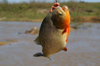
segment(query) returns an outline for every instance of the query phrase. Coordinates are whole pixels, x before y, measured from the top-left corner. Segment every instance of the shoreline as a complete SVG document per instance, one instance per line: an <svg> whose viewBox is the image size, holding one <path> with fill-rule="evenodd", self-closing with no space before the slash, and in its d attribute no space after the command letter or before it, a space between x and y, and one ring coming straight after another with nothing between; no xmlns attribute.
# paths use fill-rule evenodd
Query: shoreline
<svg viewBox="0 0 100 66"><path fill-rule="evenodd" d="M71 18L71 22L81 22L84 23L82 22L89 23L100 23L100 17L94 16L87 17L83 16L84 17L73 17ZM28 19L5 19L7 18L0 20L0 22L3 21L14 21L25 22L23 21L30 22L42 22L44 20L42 19L33 19L35 18L31 19L26 18Z"/></svg>

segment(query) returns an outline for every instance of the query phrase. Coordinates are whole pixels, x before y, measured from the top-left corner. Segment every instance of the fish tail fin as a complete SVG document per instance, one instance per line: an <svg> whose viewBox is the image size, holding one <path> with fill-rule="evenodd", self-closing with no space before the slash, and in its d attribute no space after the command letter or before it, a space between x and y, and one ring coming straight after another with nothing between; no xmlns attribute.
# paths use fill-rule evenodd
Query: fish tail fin
<svg viewBox="0 0 100 66"><path fill-rule="evenodd" d="M35 57L39 57L43 56L43 53L40 52L33 55Z"/></svg>

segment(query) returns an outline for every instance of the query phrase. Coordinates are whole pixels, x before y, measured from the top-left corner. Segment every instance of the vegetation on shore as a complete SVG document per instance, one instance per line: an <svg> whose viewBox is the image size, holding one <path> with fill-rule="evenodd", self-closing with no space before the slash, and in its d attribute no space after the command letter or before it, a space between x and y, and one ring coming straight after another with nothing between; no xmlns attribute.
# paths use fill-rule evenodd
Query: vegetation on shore
<svg viewBox="0 0 100 66"><path fill-rule="evenodd" d="M30 3L18 3L20 4L16 3L12 4L4 3L0 3L0 21L42 21L45 16L46 16L50 9L53 4L54 3L38 3L32 2ZM68 6L70 11L71 17L71 21L74 22L100 22L100 3L88 3L80 2L82 3L72 2L68 2L66 3L60 3L61 6L66 5Z"/></svg>

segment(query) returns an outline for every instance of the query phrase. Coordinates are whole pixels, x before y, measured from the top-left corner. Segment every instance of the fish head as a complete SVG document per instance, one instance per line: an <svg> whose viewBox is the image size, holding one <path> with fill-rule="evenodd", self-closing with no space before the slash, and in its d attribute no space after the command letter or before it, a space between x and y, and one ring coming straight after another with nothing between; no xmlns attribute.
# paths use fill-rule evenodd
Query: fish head
<svg viewBox="0 0 100 66"><path fill-rule="evenodd" d="M70 16L69 11L67 6L63 6L62 9L59 5L59 7L57 7L51 12L52 14L51 19L55 27L61 29L65 29L68 25L70 22Z"/></svg>

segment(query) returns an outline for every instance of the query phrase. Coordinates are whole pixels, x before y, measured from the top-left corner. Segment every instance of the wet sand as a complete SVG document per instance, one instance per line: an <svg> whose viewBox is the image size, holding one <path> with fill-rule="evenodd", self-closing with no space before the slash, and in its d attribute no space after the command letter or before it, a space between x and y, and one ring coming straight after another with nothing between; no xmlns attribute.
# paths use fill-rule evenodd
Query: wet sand
<svg viewBox="0 0 100 66"><path fill-rule="evenodd" d="M33 57L34 54L38 52L41 52L42 48L41 46L35 44L33 41L37 36L38 35L25 34L24 31L32 29L35 25L38 29L40 25L40 23L24 22L0 22L0 42L9 42L8 44L0 46L0 66L100 66L100 24L98 23L85 23L85 25L92 25L91 27L87 28L81 28L77 30L71 31L69 37L68 43L67 45L68 51L66 52L62 51L50 56L55 60L53 61L49 60L48 58L40 57ZM17 42L10 42L8 41L14 40Z"/></svg>

